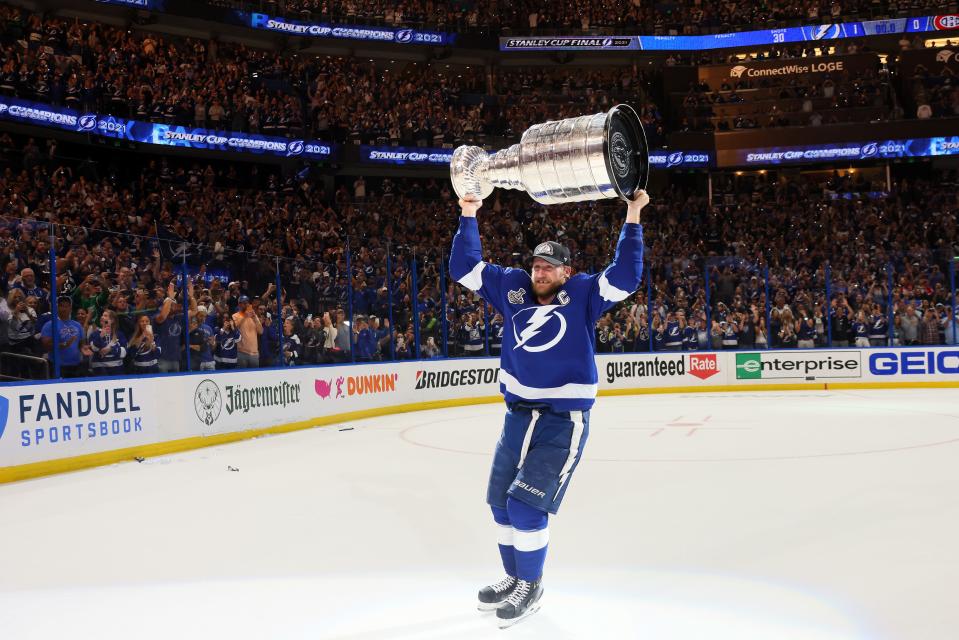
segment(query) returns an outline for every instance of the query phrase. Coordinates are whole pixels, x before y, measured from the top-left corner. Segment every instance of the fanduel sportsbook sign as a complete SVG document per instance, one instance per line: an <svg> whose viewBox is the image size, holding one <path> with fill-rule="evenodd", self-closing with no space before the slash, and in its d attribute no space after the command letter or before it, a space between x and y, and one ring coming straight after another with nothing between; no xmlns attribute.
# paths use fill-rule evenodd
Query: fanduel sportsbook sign
<svg viewBox="0 0 959 640"><path fill-rule="evenodd" d="M70 448L86 441L113 441L118 449L127 437L142 432L148 424L141 405L141 390L131 385L120 384L97 389L53 391L54 385L25 388L11 398L3 397L0 407L4 416L3 424L17 434L20 448L38 448L55 450L63 447ZM0 428L0 436L4 429Z"/></svg>

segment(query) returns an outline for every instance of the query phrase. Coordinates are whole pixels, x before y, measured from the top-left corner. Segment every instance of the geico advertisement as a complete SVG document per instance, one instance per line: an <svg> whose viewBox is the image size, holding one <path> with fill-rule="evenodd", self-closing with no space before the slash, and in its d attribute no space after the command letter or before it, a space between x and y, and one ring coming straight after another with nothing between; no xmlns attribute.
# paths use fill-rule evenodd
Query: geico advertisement
<svg viewBox="0 0 959 640"><path fill-rule="evenodd" d="M163 430L172 424L173 428L169 430L170 439L184 435L181 402L164 400L163 411L159 411L159 394L155 384L143 379L118 378L113 380L90 383L25 385L0 388L0 467L125 448L165 439Z"/></svg>
<svg viewBox="0 0 959 640"><path fill-rule="evenodd" d="M959 348L942 348L886 350L869 351L868 356L869 376L881 379L887 379L894 377L905 380L935 377L936 379L945 381L959 379Z"/></svg>

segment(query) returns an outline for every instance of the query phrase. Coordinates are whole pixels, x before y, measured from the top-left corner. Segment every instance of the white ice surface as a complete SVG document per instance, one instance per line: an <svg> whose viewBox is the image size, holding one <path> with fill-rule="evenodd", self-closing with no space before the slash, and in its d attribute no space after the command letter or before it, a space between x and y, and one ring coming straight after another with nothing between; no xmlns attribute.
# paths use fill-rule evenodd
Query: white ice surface
<svg viewBox="0 0 959 640"><path fill-rule="evenodd" d="M532 638L541 639L754 640L953 639L959 636L959 608L955 604L959 574L959 390L883 391L741 393L600 398L592 414L591 435L559 516L553 518L542 611L509 630L496 629L494 614L475 611L475 590L501 577L493 524L484 500L488 467L502 421L503 405L483 405L371 419L25 482L0 487L0 639L43 638L307 638L318 640Z"/></svg>

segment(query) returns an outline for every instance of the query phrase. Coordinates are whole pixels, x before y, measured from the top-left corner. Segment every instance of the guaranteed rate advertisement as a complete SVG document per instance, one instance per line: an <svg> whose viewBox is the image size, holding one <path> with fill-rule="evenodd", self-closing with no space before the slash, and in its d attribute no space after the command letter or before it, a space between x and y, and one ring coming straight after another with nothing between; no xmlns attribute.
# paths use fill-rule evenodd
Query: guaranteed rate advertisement
<svg viewBox="0 0 959 640"><path fill-rule="evenodd" d="M63 130L89 134L141 143L238 153L264 154L285 157L300 157L313 160L329 160L333 154L333 145L322 141L294 140L280 137L138 121L91 113L81 113L71 109L12 98L5 98L0 101L0 119Z"/></svg>

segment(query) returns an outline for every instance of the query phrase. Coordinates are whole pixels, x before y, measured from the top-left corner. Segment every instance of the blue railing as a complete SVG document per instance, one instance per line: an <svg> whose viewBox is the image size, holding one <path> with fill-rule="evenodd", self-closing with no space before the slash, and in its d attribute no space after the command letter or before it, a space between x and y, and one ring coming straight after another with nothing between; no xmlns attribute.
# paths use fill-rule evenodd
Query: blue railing
<svg viewBox="0 0 959 640"><path fill-rule="evenodd" d="M698 268L674 273L665 265L647 266L641 288L597 324L597 350L610 353L900 346L957 343L955 260L948 263L948 271L929 280L936 290L915 297L896 284L897 266L887 262L869 287L844 281L838 291L831 264L820 265L811 284L795 291L791 271L730 258L711 258ZM504 326L495 310L458 285L448 288L447 255L443 250L417 252L415 248L386 245L383 271L379 270L368 249L348 242L341 263L312 263L290 269L289 260L272 257L271 290L253 299L246 316L262 327L254 345L261 368L498 355ZM113 323L131 326L142 315L150 315L156 343L163 343L159 367L136 367L136 352L143 343L111 329L127 347L116 373L233 368L222 334L229 323L224 320L240 306L238 283L228 283L226 293L211 280L190 276L185 254L173 279L177 283L178 331L170 324L157 322L156 309L102 310L97 319L112 312ZM117 354L86 354L82 365L65 364L68 348L47 349L52 378L87 374L89 364ZM84 338L89 345L105 344L103 329L89 329L92 318L86 316ZM51 279L57 280L56 237L51 228ZM49 335L60 335L61 320L53 313ZM71 299L84 310L90 296L74 293ZM6 370L5 378L30 378ZM193 314L208 325L190 325ZM86 314L75 306L72 318ZM332 335L348 331L348 340Z"/></svg>

